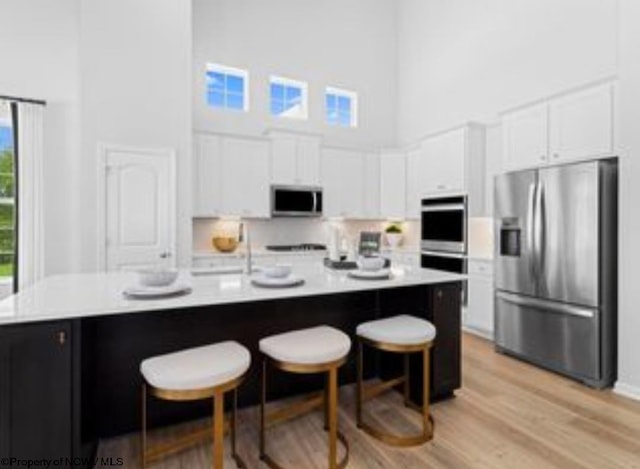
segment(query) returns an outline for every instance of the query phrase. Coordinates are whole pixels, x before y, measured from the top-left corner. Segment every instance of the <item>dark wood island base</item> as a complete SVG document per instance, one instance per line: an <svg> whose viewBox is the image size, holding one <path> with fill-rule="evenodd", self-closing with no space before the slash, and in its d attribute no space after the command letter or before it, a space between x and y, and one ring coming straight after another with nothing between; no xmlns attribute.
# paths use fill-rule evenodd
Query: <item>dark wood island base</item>
<svg viewBox="0 0 640 469"><path fill-rule="evenodd" d="M339 328L354 337L356 326L361 322L398 314L411 314L431 320L438 330L431 356L431 400L449 398L461 384L461 282L446 283L219 305L65 320L0 327L0 457L10 456L19 459L51 459L68 458L71 463L57 467L79 467L84 461L72 458L93 457L99 439L139 430L141 413L139 364L144 358L190 347L233 339L249 348L253 356L253 364L246 381L239 389L239 406L247 406L259 403L258 341L268 335L323 324ZM188 403L168 406L151 400L149 427L162 426L211 415L211 403ZM322 389L323 376L295 376L280 374L270 379L268 400ZM365 355L368 378L378 376L386 378L403 373L402 358L370 352ZM421 405L421 356L412 356L411 398ZM355 382L355 347L347 363L340 371L339 385Z"/></svg>

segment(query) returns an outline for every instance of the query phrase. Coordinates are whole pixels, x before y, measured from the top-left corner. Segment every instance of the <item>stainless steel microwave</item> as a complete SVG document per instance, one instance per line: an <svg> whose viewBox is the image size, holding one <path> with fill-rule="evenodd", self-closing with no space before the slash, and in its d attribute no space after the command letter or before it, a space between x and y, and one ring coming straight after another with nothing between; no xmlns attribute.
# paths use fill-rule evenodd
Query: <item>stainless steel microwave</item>
<svg viewBox="0 0 640 469"><path fill-rule="evenodd" d="M299 186L273 185L271 188L271 215L275 217L318 217L322 216L323 210L323 193L321 187Z"/></svg>

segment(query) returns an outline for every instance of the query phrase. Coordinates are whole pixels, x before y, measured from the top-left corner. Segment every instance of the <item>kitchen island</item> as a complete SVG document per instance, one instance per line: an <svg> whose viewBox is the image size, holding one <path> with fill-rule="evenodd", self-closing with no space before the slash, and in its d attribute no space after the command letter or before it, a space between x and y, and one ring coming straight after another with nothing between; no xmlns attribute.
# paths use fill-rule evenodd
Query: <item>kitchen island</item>
<svg viewBox="0 0 640 469"><path fill-rule="evenodd" d="M136 281L134 273L106 273L71 275L51 277L0 303L0 455L27 459L91 456L99 439L138 430L140 418L140 361L147 357L194 346L226 340L236 340L250 349L254 360L251 372L239 390L240 406L252 405L258 402L258 341L266 335L323 324L339 328L353 337L356 326L363 321L403 313L425 317L437 325L438 335L432 353L431 391L434 400L451 396L460 385L460 292L464 276L449 273L402 266L394 267L389 280L366 281L349 278L346 273L327 269L318 264L296 268L296 273L305 279L304 285L295 288L267 289L254 286L247 275L198 275L182 272L178 282L187 282L193 289L189 295L159 300L134 300L126 298L121 292ZM210 415L210 402L161 405L151 402L151 425L165 425ZM322 387L322 376L278 376L270 389L270 399L308 392ZM401 372L402 362L396 357L369 352L366 356L368 377L388 377ZM415 356L411 366L416 368L412 382L412 398L419 404L422 386L419 376L420 358ZM352 357L340 372L340 385L354 382L355 364Z"/></svg>

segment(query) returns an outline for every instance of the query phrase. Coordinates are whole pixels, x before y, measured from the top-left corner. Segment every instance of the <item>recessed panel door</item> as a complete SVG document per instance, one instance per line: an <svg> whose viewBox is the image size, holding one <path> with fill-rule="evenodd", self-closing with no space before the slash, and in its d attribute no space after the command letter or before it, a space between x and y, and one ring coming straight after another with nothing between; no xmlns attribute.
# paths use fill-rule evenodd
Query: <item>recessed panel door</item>
<svg viewBox="0 0 640 469"><path fill-rule="evenodd" d="M107 149L106 154L106 270L130 270L147 267L166 267L173 266L175 262L174 243L174 215L173 210L175 194L174 190L171 152L161 153L121 149Z"/></svg>

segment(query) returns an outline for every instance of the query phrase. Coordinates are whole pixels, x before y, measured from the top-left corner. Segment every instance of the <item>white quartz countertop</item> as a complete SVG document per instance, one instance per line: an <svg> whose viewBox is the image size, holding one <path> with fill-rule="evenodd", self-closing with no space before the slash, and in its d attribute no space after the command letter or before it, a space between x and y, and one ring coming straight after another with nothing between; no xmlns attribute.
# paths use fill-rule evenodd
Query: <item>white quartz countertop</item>
<svg viewBox="0 0 640 469"><path fill-rule="evenodd" d="M458 274L407 266L393 266L390 280L359 280L348 277L346 271L330 270L319 263L294 268L294 273L304 278L305 283L297 287L272 289L253 286L248 275L234 274L193 275L187 270L181 271L178 281L190 285L193 291L185 296L162 299L145 300L129 299L122 294L125 289L138 283L136 274L123 272L62 275L49 277L29 288L0 302L0 326L40 321L123 314L159 310L178 310L191 307L271 300L410 286L434 284L464 280L467 276Z"/></svg>

